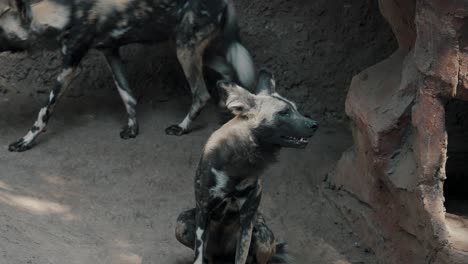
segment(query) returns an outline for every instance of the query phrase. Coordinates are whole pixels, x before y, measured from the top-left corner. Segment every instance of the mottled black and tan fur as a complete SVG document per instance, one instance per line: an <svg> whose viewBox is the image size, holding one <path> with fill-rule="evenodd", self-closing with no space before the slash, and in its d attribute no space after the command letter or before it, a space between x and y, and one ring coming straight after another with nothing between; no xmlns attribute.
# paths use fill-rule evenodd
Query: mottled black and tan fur
<svg viewBox="0 0 468 264"><path fill-rule="evenodd" d="M61 48L63 57L62 68L45 106L40 110L38 117L31 130L24 137L9 146L9 151L23 151L29 149L36 138L45 128L58 99L62 96L72 80L78 73L77 68L80 62L91 48L99 49L104 53L113 75L116 85L127 110L128 121L120 136L125 139L135 137L138 133L138 123L135 109L137 101L123 73L123 67L119 54L119 46L135 43L149 44L174 39L177 55L192 91L193 99L191 109L183 121L166 129L166 134L181 135L188 131L192 122L197 116L210 97L203 78L203 66L218 67L224 75L229 69L225 64L232 66L240 82L248 86L252 85L254 78L253 64L249 53L240 43L237 24L232 0L41 0L0 0L0 51L18 51L51 48ZM204 60L204 52L214 39L224 39L225 55L221 60L217 57L211 61Z"/></svg>
<svg viewBox="0 0 468 264"><path fill-rule="evenodd" d="M179 217L176 232L177 239L185 245L195 250L195 264L216 263L226 260L231 264L234 259L236 264L255 263L259 264L276 263L283 261L284 247L276 244L273 234L258 211L262 193L262 173L275 159L276 154L282 147L303 148L308 144L308 138L312 137L317 129L317 123L299 113L295 104L275 92L275 83L271 74L266 71L261 71L259 76L257 94L253 94L233 83L219 83L227 108L236 116L211 135L205 146L195 179L196 208L182 213Z"/></svg>

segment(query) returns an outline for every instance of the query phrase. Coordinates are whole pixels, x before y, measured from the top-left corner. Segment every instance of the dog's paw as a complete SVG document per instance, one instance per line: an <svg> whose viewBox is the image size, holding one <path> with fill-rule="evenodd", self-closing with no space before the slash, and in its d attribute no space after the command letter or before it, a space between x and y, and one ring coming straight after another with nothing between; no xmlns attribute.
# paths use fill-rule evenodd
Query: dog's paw
<svg viewBox="0 0 468 264"><path fill-rule="evenodd" d="M134 138L138 135L139 131L138 126L125 126L121 132L120 133L120 137L125 140L128 139Z"/></svg>
<svg viewBox="0 0 468 264"><path fill-rule="evenodd" d="M23 152L28 150L31 149L33 143L24 141L24 139L21 139L17 141L9 145L8 151L9 150L11 152Z"/></svg>
<svg viewBox="0 0 468 264"><path fill-rule="evenodd" d="M173 125L165 129L166 134L169 135L182 136L186 131L178 125Z"/></svg>

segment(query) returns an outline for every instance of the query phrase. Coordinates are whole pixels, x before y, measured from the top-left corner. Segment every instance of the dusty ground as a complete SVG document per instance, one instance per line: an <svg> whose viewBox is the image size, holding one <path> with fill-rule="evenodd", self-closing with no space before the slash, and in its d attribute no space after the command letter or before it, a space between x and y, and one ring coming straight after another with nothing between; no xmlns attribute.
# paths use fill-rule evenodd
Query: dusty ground
<svg viewBox="0 0 468 264"><path fill-rule="evenodd" d="M193 253L177 242L174 236L174 225L178 213L194 205L192 180L202 147L207 137L219 124L215 106L210 106L198 121L199 129L184 137L171 137L164 134L163 128L184 116L189 101L172 98L167 102L144 103L140 108L142 135L135 140L123 141L117 136L124 117L119 99L114 91L109 89L110 98L104 95L88 96L85 100L68 98L59 106L47 133L43 134L31 151L23 153L8 153L6 144L24 134L42 101L22 95L3 96L0 102L0 263L13 264L31 264L62 263L73 264L96 263L128 264L143 263L166 263L189 264ZM372 254L367 251L344 222L337 211L324 199L317 187L343 151L351 144L348 132L342 125L322 123L320 131L306 150L283 150L278 163L266 173L266 187L262 209L280 241L287 241L298 263L374 263Z"/></svg>

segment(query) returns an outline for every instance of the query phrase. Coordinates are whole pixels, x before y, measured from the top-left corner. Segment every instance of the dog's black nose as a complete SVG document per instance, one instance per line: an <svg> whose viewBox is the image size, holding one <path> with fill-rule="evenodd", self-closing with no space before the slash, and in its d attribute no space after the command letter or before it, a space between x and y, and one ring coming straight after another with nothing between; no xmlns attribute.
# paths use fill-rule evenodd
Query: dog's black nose
<svg viewBox="0 0 468 264"><path fill-rule="evenodd" d="M319 127L317 122L313 121L311 123L310 121L309 128L313 130L314 132L318 130Z"/></svg>

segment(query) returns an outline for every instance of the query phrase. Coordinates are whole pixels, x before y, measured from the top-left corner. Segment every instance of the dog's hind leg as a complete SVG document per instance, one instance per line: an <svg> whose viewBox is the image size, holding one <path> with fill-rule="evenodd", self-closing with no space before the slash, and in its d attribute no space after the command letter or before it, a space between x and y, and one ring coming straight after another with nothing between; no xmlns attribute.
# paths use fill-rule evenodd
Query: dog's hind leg
<svg viewBox="0 0 468 264"><path fill-rule="evenodd" d="M138 134L139 130L138 122L136 116L136 107L137 101L132 90L129 85L125 77L123 68L123 64L120 57L118 49L113 49L104 51L105 56L113 75L114 81L117 87L118 91L125 106L128 116L128 120L127 124L121 132L119 136L123 139L135 138Z"/></svg>
<svg viewBox="0 0 468 264"><path fill-rule="evenodd" d="M214 25L208 25L195 31L194 16L193 12L188 12L178 30L177 43L177 56L191 89L192 95L192 104L188 113L184 119L180 124L171 126L166 129L166 134L179 136L182 135L188 131L193 121L199 114L210 98L210 95L207 89L203 74L203 54L205 49L216 33Z"/></svg>
<svg viewBox="0 0 468 264"><path fill-rule="evenodd" d="M254 263L259 264L268 264L270 259L275 255L276 244L274 235L270 228L266 224L263 216L258 212L257 218L252 235L252 242L249 254L255 259Z"/></svg>
<svg viewBox="0 0 468 264"><path fill-rule="evenodd" d="M166 133L169 135L175 135L179 136L182 135L188 131L193 121L199 114L210 98L210 96L205 83L202 71L202 57L199 50L190 48L177 48L177 54L178 58L183 68L191 89L192 95L192 104L188 113L184 119L180 124L171 126L166 129Z"/></svg>
<svg viewBox="0 0 468 264"><path fill-rule="evenodd" d="M196 208L190 210L182 212L179 216L177 220L176 233L176 237L178 241L189 248L194 249L195 245L195 241L196 217Z"/></svg>

